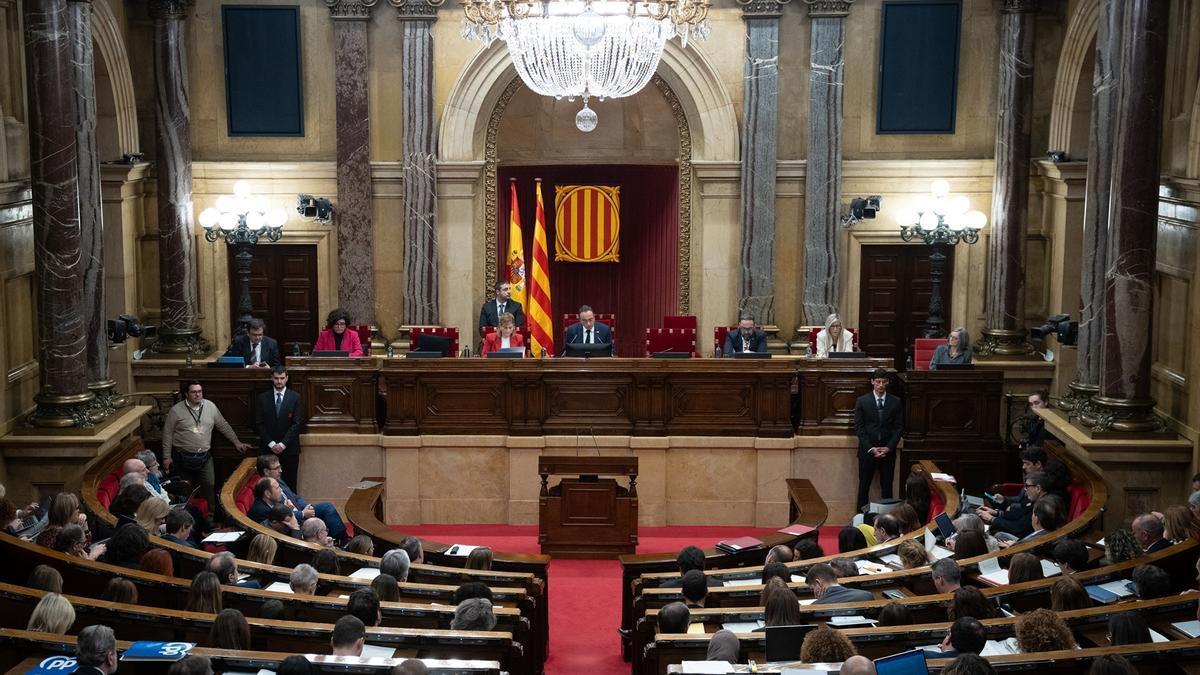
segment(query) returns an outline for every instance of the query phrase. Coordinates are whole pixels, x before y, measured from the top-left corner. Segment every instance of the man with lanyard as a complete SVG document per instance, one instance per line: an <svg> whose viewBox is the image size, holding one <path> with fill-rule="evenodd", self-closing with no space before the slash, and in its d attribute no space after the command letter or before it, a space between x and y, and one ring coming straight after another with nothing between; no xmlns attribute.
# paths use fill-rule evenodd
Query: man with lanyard
<svg viewBox="0 0 1200 675"><path fill-rule="evenodd" d="M214 404L203 399L203 386L198 382L191 382L187 386L185 399L174 405L168 413L164 425L162 443L162 468L169 471L178 459L176 473L200 489L200 494L207 500L210 513L215 509L215 476L213 460L210 453L213 428L217 429L241 454L251 448L250 444L241 442L234 431ZM173 457L173 450L177 452L177 456Z"/></svg>

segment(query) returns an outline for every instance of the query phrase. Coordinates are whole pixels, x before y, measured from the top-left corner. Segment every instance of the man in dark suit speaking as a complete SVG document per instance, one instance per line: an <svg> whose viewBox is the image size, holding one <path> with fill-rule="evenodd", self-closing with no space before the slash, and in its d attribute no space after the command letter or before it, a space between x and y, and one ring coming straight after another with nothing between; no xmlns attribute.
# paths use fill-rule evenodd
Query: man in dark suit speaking
<svg viewBox="0 0 1200 675"><path fill-rule="evenodd" d="M590 306L582 305L578 314L578 322L568 327L565 333L565 345L582 344L602 344L607 343L609 347L608 356L616 356L612 346L612 334L610 329L607 325L596 321L594 312Z"/></svg>
<svg viewBox="0 0 1200 675"><path fill-rule="evenodd" d="M515 325L519 328L525 325L525 316L520 302L511 298L511 284L507 281L498 281L495 286L496 296L495 300L486 301L481 308L479 319L479 334L481 338L485 336L485 327L491 326L495 327L499 326L499 317L506 312L512 314L515 321Z"/></svg>
<svg viewBox="0 0 1200 675"><path fill-rule="evenodd" d="M876 369L872 375L872 392L857 398L854 414L855 429L858 440L859 479L857 504L860 509L869 502L869 489L875 473L878 468L881 498L893 497L893 483L896 459L896 451L903 429L903 407L899 399L887 393L887 387L890 381L889 373L883 369Z"/></svg>
<svg viewBox="0 0 1200 675"><path fill-rule="evenodd" d="M767 339L764 332L756 328L755 321L752 317L740 317L737 330L728 332L723 350L725 356L730 356L736 352L756 352L763 353L767 352Z"/></svg>
<svg viewBox="0 0 1200 675"><path fill-rule="evenodd" d="M255 410L256 432L262 449L279 457L284 481L295 490L299 490L297 485L300 448L299 437L304 420L300 395L287 387L288 377L286 369L282 366L276 366L272 373L273 388L258 395Z"/></svg>
<svg viewBox="0 0 1200 675"><path fill-rule="evenodd" d="M272 338L265 336L265 324L261 319L253 318L247 323L247 332L234 338L224 356L242 356L247 367L277 367L283 365L277 341Z"/></svg>

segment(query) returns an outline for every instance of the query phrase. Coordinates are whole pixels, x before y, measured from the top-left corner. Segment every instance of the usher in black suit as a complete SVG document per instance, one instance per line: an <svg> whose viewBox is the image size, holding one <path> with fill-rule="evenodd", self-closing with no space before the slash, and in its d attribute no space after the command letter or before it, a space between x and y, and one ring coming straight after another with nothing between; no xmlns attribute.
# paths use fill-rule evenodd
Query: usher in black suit
<svg viewBox="0 0 1200 675"><path fill-rule="evenodd" d="M300 395L290 388L284 388L282 403L276 412L276 391L273 386L271 389L258 395L255 410L255 426L262 452L274 454L269 447L272 442L282 443L287 447L279 457L284 482L294 490L299 490L297 485L300 450L299 436L304 420Z"/></svg>
<svg viewBox="0 0 1200 675"><path fill-rule="evenodd" d="M885 393L883 407L879 408L876 395L873 390L857 399L854 412L855 429L858 440L859 482L857 504L859 508L869 503L869 489L877 468L879 472L881 498L891 498L893 494L893 482L896 460L896 451L903 429L903 406L900 400L893 395ZM882 458L873 457L868 452L871 447L885 447L891 450Z"/></svg>

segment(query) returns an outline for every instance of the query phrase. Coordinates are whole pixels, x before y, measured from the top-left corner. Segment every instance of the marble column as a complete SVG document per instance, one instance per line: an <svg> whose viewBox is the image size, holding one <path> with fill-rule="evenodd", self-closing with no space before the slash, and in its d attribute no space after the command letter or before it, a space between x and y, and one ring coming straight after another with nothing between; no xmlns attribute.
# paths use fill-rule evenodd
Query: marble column
<svg viewBox="0 0 1200 675"><path fill-rule="evenodd" d="M1078 413L1085 423L1095 423L1090 410L1090 400L1099 390L1104 321L1104 282L1109 223L1109 194L1112 173L1113 147L1118 102L1122 4L1120 0L1101 0L1096 43L1093 83L1093 105L1090 118L1088 160L1083 223L1079 325L1076 376L1069 385L1070 393L1059 402L1061 408Z"/></svg>
<svg viewBox="0 0 1200 675"><path fill-rule="evenodd" d="M742 236L739 314L752 316L759 325L774 325L774 253L779 72L779 20L786 0L740 0L746 32L746 53L744 69L744 99L741 129L741 224Z"/></svg>
<svg viewBox="0 0 1200 675"><path fill-rule="evenodd" d="M39 347L39 393L35 396L36 408L25 421L28 426L57 428L88 426L94 422L91 407L95 395L88 389L87 338L86 324L88 301L84 296L84 256L80 228L75 94L68 0L27 0L23 3L30 134L31 176Z"/></svg>
<svg viewBox="0 0 1200 675"><path fill-rule="evenodd" d="M837 307L840 282L840 238L839 233L842 177L843 87L845 19L854 0L806 0L811 21L809 123L805 189L803 320L808 325L822 324Z"/></svg>
<svg viewBox="0 0 1200 675"><path fill-rule="evenodd" d="M192 172L192 155L190 143L190 112L185 19L192 0L150 0L149 9L154 21L154 51L156 150L155 166L157 188L161 319L154 351L168 354L205 353L210 350L198 324L196 238L193 232Z"/></svg>
<svg viewBox="0 0 1200 675"><path fill-rule="evenodd" d="M377 0L325 0L334 23L337 181L337 199L335 211L338 254L338 305L347 311L356 325L374 323L375 301L373 251L372 184L369 157L370 139L369 130L368 83L369 72L368 25L371 10Z"/></svg>
<svg viewBox="0 0 1200 675"><path fill-rule="evenodd" d="M434 133L433 48L432 29L437 17L437 7L441 2L431 3L426 0L391 0L403 25L402 46L402 118L404 206L404 257L405 279L404 311L405 323L412 325L435 325L440 323L439 303L438 232L436 193L436 138Z"/></svg>
<svg viewBox="0 0 1200 675"><path fill-rule="evenodd" d="M1008 356L1033 354L1033 349L1024 322L1022 297L1025 269L1025 225L1028 201L1034 65L1033 41L1035 16L1040 0L1002 0L999 85L996 107L997 118L991 228L988 240L988 280L986 294L986 320L982 338L975 346L979 355Z"/></svg>
<svg viewBox="0 0 1200 675"><path fill-rule="evenodd" d="M123 402L114 397L115 382L109 376L103 245L104 236L101 195L101 183L96 141L96 127L97 123L93 42L91 26L92 0L69 0L69 15L77 122L76 131L78 162L78 181L84 300L86 304L87 363L89 388L95 393L98 412L106 415Z"/></svg>
<svg viewBox="0 0 1200 675"><path fill-rule="evenodd" d="M1121 84L1118 95L1110 195L1107 267L1104 277L1104 324L1099 393L1093 400L1099 411L1094 427L1095 431L1145 432L1158 430L1163 426L1152 410L1156 402L1150 396L1154 282L1156 254L1158 200L1169 4L1160 0L1121 0L1121 54L1117 77Z"/></svg>

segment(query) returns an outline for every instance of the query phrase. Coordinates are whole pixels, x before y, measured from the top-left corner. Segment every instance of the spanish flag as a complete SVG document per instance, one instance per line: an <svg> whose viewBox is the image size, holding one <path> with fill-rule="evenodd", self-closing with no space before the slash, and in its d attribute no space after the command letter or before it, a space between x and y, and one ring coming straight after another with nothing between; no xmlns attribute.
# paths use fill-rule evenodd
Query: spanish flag
<svg viewBox="0 0 1200 675"><path fill-rule="evenodd" d="M546 221L542 196L540 177L536 182L536 217L532 253L532 274L530 278L529 293L528 325L531 339L531 355L541 356L543 352L548 355L554 355L554 329L552 320L549 269L549 259L546 234Z"/></svg>
<svg viewBox="0 0 1200 675"><path fill-rule="evenodd" d="M510 182L511 193L510 200L510 229L508 241L507 274L505 278L511 286L511 298L526 308L526 271L523 250L523 236L516 191L516 182L513 178Z"/></svg>

